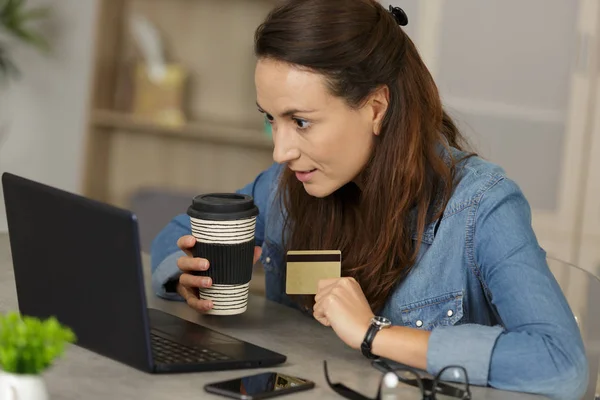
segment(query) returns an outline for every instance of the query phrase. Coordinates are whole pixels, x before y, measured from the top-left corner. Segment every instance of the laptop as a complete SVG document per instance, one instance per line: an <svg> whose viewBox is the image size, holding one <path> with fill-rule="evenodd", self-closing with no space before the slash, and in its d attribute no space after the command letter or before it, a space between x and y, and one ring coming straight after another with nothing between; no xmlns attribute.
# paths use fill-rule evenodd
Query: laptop
<svg viewBox="0 0 600 400"><path fill-rule="evenodd" d="M53 316L73 330L77 337L77 345L148 373L194 372L265 367L285 363L286 356L155 309L147 308L137 220L132 212L5 172L2 176L2 181L20 314L44 318Z"/></svg>

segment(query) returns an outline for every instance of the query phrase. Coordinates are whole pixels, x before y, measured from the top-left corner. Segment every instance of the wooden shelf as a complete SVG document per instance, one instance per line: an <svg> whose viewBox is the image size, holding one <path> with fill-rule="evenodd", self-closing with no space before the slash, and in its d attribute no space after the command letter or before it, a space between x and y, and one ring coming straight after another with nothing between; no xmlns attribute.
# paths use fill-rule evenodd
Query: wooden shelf
<svg viewBox="0 0 600 400"><path fill-rule="evenodd" d="M148 134L215 143L232 146L247 147L269 150L273 147L272 140L266 136L264 131L254 128L247 128L206 121L190 122L180 127L172 127L145 120L130 114L107 110L95 110L92 116L92 122L96 127L117 129L123 131L140 134Z"/></svg>
<svg viewBox="0 0 600 400"><path fill-rule="evenodd" d="M234 190L250 182L262 171L272 165L273 144L253 106L256 99L254 76L256 60L253 50L254 31L273 7L272 1L222 0L175 1L169 0L111 0L99 2L99 17L95 45L93 92L88 114L88 134L86 142L86 167L83 193L88 197L127 207L133 193L148 187L170 190L196 191L202 188L218 191ZM192 120L182 126L161 125L148 118L128 112L135 92L135 79L131 69L139 60L140 54L130 34L128 21L132 14L142 15L152 22L161 34L167 59L182 66L188 74L186 82L184 108Z"/></svg>

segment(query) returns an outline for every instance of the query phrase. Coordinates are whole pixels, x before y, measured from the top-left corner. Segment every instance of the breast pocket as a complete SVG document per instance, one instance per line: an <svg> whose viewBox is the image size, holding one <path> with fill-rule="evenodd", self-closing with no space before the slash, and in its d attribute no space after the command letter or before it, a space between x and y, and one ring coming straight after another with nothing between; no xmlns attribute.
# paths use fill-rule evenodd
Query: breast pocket
<svg viewBox="0 0 600 400"><path fill-rule="evenodd" d="M456 291L409 304L401 308L401 316L403 325L424 330L431 330L437 326L445 326L457 324L463 317L463 291Z"/></svg>

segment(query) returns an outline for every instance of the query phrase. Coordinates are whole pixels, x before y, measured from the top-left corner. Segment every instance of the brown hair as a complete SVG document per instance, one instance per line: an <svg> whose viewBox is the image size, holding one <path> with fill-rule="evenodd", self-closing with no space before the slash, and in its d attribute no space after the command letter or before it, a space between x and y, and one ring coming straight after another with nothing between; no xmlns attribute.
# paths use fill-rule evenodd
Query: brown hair
<svg viewBox="0 0 600 400"><path fill-rule="evenodd" d="M291 0L274 9L255 33L255 52L258 58L270 58L307 68L323 75L332 94L344 99L350 107L357 108L382 84L389 87L389 105L370 159L361 175L361 189L351 182L324 198L309 196L291 171L286 169L281 178L279 192L285 210L284 245L285 249L340 249L342 253L342 276L353 276L360 284L374 312L382 308L391 290L404 278L415 261L419 250L420 240L413 244L412 233L415 226L421 238L426 224L439 217L453 190L456 160L445 159L439 145L463 149L465 142L451 119L443 110L437 88L413 43L399 26L392 15L374 0ZM310 297L301 299L307 308L315 300Z"/></svg>

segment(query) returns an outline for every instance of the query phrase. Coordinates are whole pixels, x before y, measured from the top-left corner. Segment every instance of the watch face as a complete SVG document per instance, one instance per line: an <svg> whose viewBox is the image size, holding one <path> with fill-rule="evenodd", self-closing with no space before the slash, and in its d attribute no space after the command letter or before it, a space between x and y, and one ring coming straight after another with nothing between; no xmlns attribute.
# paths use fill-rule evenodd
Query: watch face
<svg viewBox="0 0 600 400"><path fill-rule="evenodd" d="M391 321L388 319L384 317L380 316L374 316L372 320L373 323L381 327L387 327L391 325Z"/></svg>

